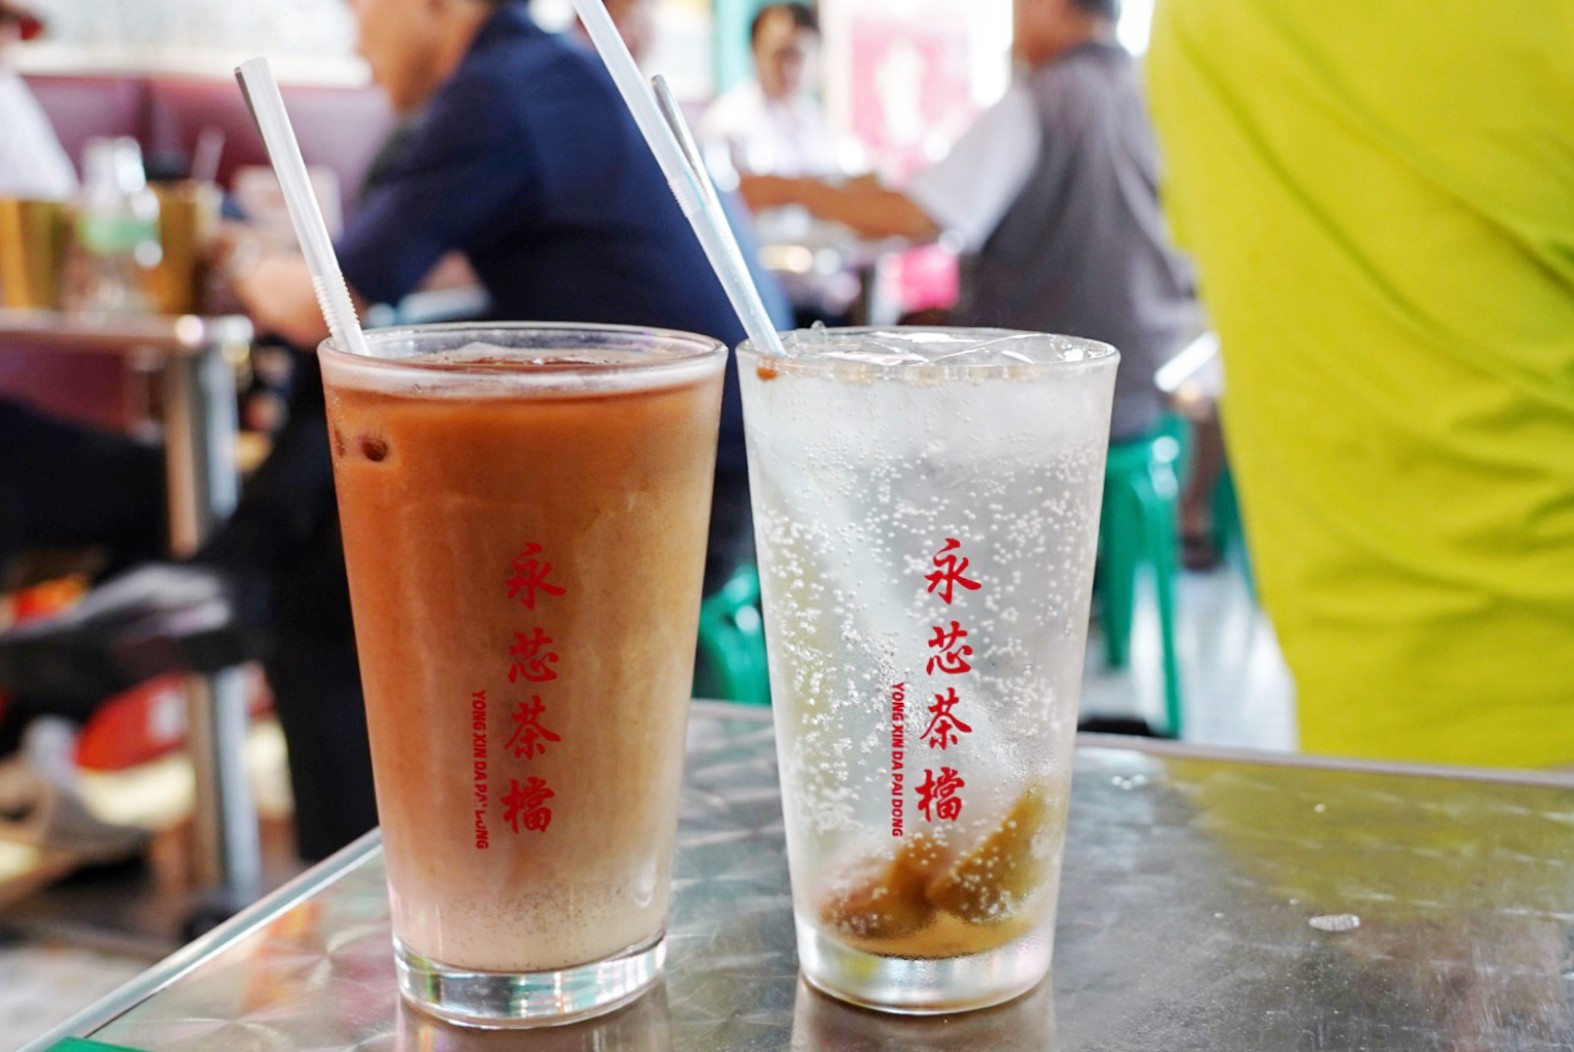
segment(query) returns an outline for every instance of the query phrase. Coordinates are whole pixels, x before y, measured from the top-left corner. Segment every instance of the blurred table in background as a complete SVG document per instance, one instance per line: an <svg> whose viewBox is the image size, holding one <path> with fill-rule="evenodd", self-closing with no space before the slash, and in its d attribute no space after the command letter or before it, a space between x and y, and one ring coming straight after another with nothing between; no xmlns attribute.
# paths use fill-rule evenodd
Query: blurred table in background
<svg viewBox="0 0 1574 1052"><path fill-rule="evenodd" d="M118 356L154 367L160 379L171 551L176 556L190 555L235 506L238 498L236 368L248 355L254 331L247 317L85 315L48 311L0 310L0 348L47 356L91 353ZM259 894L261 867L256 815L245 773L243 751L247 730L247 689L242 669L227 669L213 676L188 676L188 743L196 778L194 877L238 900L249 900ZM26 385L25 373L7 385L14 392Z"/></svg>
<svg viewBox="0 0 1574 1052"><path fill-rule="evenodd" d="M756 218L761 263L778 278L795 310L831 317L845 315L853 325L891 326L912 309L951 305L957 292L956 254L940 245L919 245L900 237L865 239L846 226L814 217L804 210L792 206L767 210Z"/></svg>
<svg viewBox="0 0 1574 1052"><path fill-rule="evenodd" d="M757 709L700 702L691 719L665 978L651 994L618 1013L579 1025L515 1033L455 1030L401 1006L396 989L380 843L372 833L23 1051L38 1052L66 1033L158 1052L303 1048L459 1052L509 1049L776 1052L783 1050L1183 1050L1364 1049L1370 1052L1573 1051L1574 779L1568 776L1406 768L1210 750L1131 739L1084 737L1079 747L1051 980L1012 1004L959 1016L915 1020L853 1009L808 990L798 979L771 716Z"/></svg>

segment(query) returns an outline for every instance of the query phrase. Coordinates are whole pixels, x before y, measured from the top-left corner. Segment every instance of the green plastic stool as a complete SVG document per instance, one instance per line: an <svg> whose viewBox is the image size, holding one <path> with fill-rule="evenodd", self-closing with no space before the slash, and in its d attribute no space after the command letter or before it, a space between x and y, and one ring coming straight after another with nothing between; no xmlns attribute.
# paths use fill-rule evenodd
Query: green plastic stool
<svg viewBox="0 0 1574 1052"><path fill-rule="evenodd" d="M1111 444L1107 461L1100 530L1100 620L1104 635L1106 664L1112 668L1125 668L1129 662L1138 564L1145 563L1153 570L1161 633L1166 731L1173 738L1182 736L1181 686L1176 647L1174 581L1178 566L1175 533L1179 483L1177 471L1183 449L1176 435L1163 430L1149 437Z"/></svg>
<svg viewBox="0 0 1574 1052"><path fill-rule="evenodd" d="M700 611L697 664L694 690L695 696L760 705L770 705L770 692L760 599L760 584L756 565L746 564L739 567L722 587L704 600Z"/></svg>

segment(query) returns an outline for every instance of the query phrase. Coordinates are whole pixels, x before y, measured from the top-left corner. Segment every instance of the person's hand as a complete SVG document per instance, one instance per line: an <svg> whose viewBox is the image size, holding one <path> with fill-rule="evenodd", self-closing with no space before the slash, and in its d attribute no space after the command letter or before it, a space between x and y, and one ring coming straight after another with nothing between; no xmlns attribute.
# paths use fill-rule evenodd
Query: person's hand
<svg viewBox="0 0 1574 1052"><path fill-rule="evenodd" d="M266 254L267 246L265 240L255 233L248 224L233 220L223 220L208 247L209 264L231 283L251 269Z"/></svg>
<svg viewBox="0 0 1574 1052"><path fill-rule="evenodd" d="M301 349L314 349L329 333L317 300L315 286L303 256L297 250L281 248L242 223L224 223L215 240L212 261L241 309L250 316L260 335L273 334ZM352 300L359 312L364 304L351 289Z"/></svg>
<svg viewBox="0 0 1574 1052"><path fill-rule="evenodd" d="M300 253L266 249L255 243L248 246L242 242L227 259L226 272L234 294L261 334L275 334L297 347L312 349L329 334L321 314L309 269Z"/></svg>
<svg viewBox="0 0 1574 1052"><path fill-rule="evenodd" d="M775 176L757 175L742 175L740 179L739 192L751 210L755 212L800 203L799 180Z"/></svg>
<svg viewBox="0 0 1574 1052"><path fill-rule="evenodd" d="M328 331L317 301L315 288L304 260L298 253L270 252L263 254L244 274L234 279L233 288L260 331L276 333L297 347L312 348L328 336Z"/></svg>

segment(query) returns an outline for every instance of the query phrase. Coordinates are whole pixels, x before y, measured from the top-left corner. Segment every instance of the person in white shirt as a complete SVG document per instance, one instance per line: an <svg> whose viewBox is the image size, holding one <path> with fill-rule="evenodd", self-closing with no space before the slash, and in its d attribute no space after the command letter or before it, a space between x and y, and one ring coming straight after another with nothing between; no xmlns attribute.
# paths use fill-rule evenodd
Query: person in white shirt
<svg viewBox="0 0 1574 1052"><path fill-rule="evenodd" d="M960 297L950 323L1061 333L1111 342L1122 354L1111 429L1114 440L1135 439L1158 424L1164 400L1152 381L1159 366L1203 328L1189 263L1170 246L1156 192L1158 159L1135 62L1114 38L1120 0L1015 0L1015 51L1030 72L968 129L946 157L915 175L901 191L868 179L843 183L761 176L745 177L740 191L756 210L795 204L871 237L901 236L918 242L951 230L964 246Z"/></svg>
<svg viewBox="0 0 1574 1052"><path fill-rule="evenodd" d="M775 3L761 9L751 25L751 45L756 79L740 84L719 97L702 116L697 136L708 153L723 149L738 173L794 177L831 175L838 171L835 145L819 102L811 95L807 74L817 54L820 37L817 17L809 7L801 3Z"/></svg>
<svg viewBox="0 0 1574 1052"><path fill-rule="evenodd" d="M6 50L14 39L36 30L38 22L29 12L15 4L0 0L0 197L48 200L65 200L75 195L78 186L76 173L42 109L23 80L5 60Z"/></svg>

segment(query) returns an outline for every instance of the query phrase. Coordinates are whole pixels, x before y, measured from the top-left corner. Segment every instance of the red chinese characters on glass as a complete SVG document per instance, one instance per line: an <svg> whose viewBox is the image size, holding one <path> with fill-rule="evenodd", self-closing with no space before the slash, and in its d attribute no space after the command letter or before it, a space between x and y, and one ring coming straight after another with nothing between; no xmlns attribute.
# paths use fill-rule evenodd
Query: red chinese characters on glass
<svg viewBox="0 0 1574 1052"><path fill-rule="evenodd" d="M552 810L544 804L556 795L542 778L531 776L522 783L517 779L510 779L510 791L501 799L505 809L505 818L516 834L522 830L545 833L552 819Z"/></svg>
<svg viewBox="0 0 1574 1052"><path fill-rule="evenodd" d="M958 717L952 711L960 700L954 688L948 688L945 694L934 694L935 704L928 707L932 717L922 736L929 747L944 750L957 741L959 733L971 733L972 728Z"/></svg>
<svg viewBox="0 0 1574 1052"><path fill-rule="evenodd" d="M551 666L559 660L556 652L544 651L545 646L554 641L539 627L535 627L532 635L514 632L516 642L510 649L510 654L516 658L509 670L509 682L515 682L521 677L529 682L540 683L556 679L557 673Z"/></svg>
<svg viewBox="0 0 1574 1052"><path fill-rule="evenodd" d="M926 663L926 672L933 676L937 671L953 675L968 672L973 668L966 659L974 653L972 646L959 642L969 634L957 621L952 620L949 631L941 626L934 626L934 637L929 640L928 647L940 652L929 657Z"/></svg>
<svg viewBox="0 0 1574 1052"><path fill-rule="evenodd" d="M532 759L537 755L546 751L546 742L560 742L561 738L539 722L546 708L539 696L532 696L529 702L519 701L513 715L514 731L504 747L512 750L516 758Z"/></svg>
<svg viewBox="0 0 1574 1052"><path fill-rule="evenodd" d="M931 563L939 569L924 576L929 583L928 593L938 595L948 604L952 603L955 587L959 585L966 590L976 590L980 588L979 583L964 576L970 562L967 558L952 554L960 548L960 542L955 538L947 538L945 544L934 557Z"/></svg>
<svg viewBox="0 0 1574 1052"><path fill-rule="evenodd" d="M508 598L535 612L538 598L564 596L568 590L551 580L553 567L543 556L543 545L528 541L523 549L511 562L512 573L504 582ZM508 653L508 682L546 683L558 679L558 653L548 648L555 640L538 624L527 632L515 631ZM509 792L501 797L505 819L516 834L523 831L545 833L551 824L553 810L545 804L556 795L544 778L529 774L523 781L511 777ZM546 753L549 744L561 742L561 737L542 722L548 708L540 695L533 695L527 700L516 701L511 712L512 732L505 745L516 760L530 761Z"/></svg>
<svg viewBox="0 0 1574 1052"><path fill-rule="evenodd" d="M537 591L553 596L561 596L567 593L565 589L548 581L553 564L535 558L544 550L539 544L528 542L524 550L512 561L513 574L504 583L510 597L515 599L534 612Z"/></svg>
<svg viewBox="0 0 1574 1052"><path fill-rule="evenodd" d="M956 676L973 671L974 647L965 641L970 634L957 619L933 626L933 634L929 640L925 669L929 676ZM917 786L918 809L927 821L957 821L965 803L959 793L967 783L955 768L943 766L938 771L925 769L922 783ZM956 537L948 537L931 559L935 571L923 575L928 584L927 592L949 605L957 596L957 589L979 591L981 583L967 575L971 561L961 553L961 543ZM930 719L921 736L928 748L947 752L973 730L958 711L962 700L954 686L947 686L944 691L932 693L933 703L927 707Z"/></svg>
<svg viewBox="0 0 1574 1052"><path fill-rule="evenodd" d="M926 769L924 779L918 788L918 806L926 820L956 821L961 814L963 802L956 794L957 790L965 787L965 782L953 768L942 767L937 778L934 771Z"/></svg>

